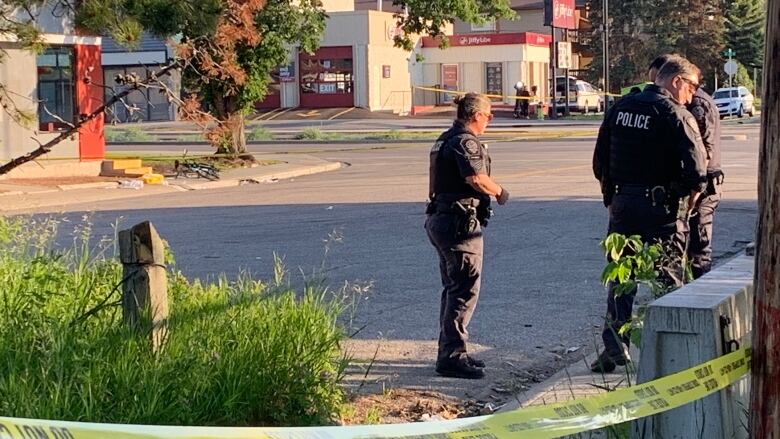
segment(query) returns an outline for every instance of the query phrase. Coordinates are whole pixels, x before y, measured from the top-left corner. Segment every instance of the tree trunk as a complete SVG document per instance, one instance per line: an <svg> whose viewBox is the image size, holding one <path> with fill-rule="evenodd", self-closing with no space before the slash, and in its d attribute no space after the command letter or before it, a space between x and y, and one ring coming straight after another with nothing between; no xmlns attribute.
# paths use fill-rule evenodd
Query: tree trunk
<svg viewBox="0 0 780 439"><path fill-rule="evenodd" d="M231 128L231 138L233 151L238 155L244 154L247 152L246 143L245 118L243 112L239 111L230 116L231 122L230 124Z"/></svg>
<svg viewBox="0 0 780 439"><path fill-rule="evenodd" d="M238 100L236 96L224 96L220 93L214 93L214 103L215 115L221 125L217 133L213 138L212 144L216 146L218 154L240 155L246 153L245 118L238 105Z"/></svg>
<svg viewBox="0 0 780 439"><path fill-rule="evenodd" d="M759 161L758 192L758 209L759 219L756 243L756 259L754 283L755 290L751 395L750 422L750 437L758 439L780 439L780 342L780 241L780 1L766 1L767 19L763 87L764 91L761 127L761 149Z"/></svg>

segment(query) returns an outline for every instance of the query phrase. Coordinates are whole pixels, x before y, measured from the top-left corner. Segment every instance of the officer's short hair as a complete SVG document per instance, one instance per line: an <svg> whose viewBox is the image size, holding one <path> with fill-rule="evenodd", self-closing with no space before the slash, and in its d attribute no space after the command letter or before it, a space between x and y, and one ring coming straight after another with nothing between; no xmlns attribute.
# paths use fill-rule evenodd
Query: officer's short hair
<svg viewBox="0 0 780 439"><path fill-rule="evenodd" d="M679 75L687 75L692 76L698 79L700 78L700 69L688 60L680 56L671 56L658 72L656 79L656 83L665 83L670 80Z"/></svg>
<svg viewBox="0 0 780 439"><path fill-rule="evenodd" d="M675 55L667 53L668 54L663 54L656 57L650 64L648 68L648 72L649 71L653 69L660 70L663 65L670 59L675 56Z"/></svg>
<svg viewBox="0 0 780 439"><path fill-rule="evenodd" d="M469 92L464 95L459 96L455 98L455 102L457 105L457 120L465 123L473 119L477 113L482 112L489 111L491 106L491 102L485 95L473 92Z"/></svg>

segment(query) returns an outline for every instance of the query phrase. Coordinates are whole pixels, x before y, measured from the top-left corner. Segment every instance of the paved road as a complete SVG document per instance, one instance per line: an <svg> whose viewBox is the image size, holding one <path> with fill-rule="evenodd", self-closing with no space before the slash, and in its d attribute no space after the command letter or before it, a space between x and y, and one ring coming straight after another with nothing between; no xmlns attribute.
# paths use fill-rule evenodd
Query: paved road
<svg viewBox="0 0 780 439"><path fill-rule="evenodd" d="M486 388L485 384L435 378L431 365L434 357L439 283L435 255L422 229L424 202L427 190L428 145L415 144L374 148L370 145L344 149L337 145L279 146L350 164L339 171L274 183L219 190L169 194L144 199L114 201L71 209L98 210L94 217L96 231L110 233L109 224L121 216L125 225L150 218L174 249L181 269L188 275L202 277L224 272L234 276L240 266L266 279L272 274L273 253L283 256L294 283L299 284L302 276L325 266L330 285L337 288L345 282L372 283L371 293L363 299L353 325L361 330L353 347L358 358L370 359L379 343L381 350L371 376L424 387L430 386L460 396ZM583 347L579 352L594 350L594 332L604 312L605 293L597 280L605 261L597 245L606 230L606 214L590 170L593 142L585 141L492 143L495 176L514 196L507 206L495 208L497 214L487 230L483 292L471 329L473 343L493 369L552 365L556 347ZM750 140L723 142L727 194L715 221L715 252L720 259L732 255L753 239L756 219L756 179L758 127L744 129ZM331 245L324 263L325 241L335 230L343 239ZM512 374L497 374L502 380L512 381Z"/></svg>

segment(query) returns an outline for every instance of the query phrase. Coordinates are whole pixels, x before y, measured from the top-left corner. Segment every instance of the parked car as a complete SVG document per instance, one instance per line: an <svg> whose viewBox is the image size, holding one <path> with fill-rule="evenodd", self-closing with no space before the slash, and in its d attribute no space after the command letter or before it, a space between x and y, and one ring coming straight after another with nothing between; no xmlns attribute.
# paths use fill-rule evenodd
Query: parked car
<svg viewBox="0 0 780 439"><path fill-rule="evenodd" d="M746 113L751 117L755 114L754 97L752 93L744 86L737 86L739 87L723 88L716 90L712 96L718 108L721 119L726 116L735 115L741 118Z"/></svg>
<svg viewBox="0 0 780 439"><path fill-rule="evenodd" d="M568 107L570 111L587 113L588 112L598 112L603 111L604 105L603 92L589 83L570 76L567 81L562 75L556 78L556 101L558 112L563 112L565 105L565 97L566 83L568 81L569 95Z"/></svg>

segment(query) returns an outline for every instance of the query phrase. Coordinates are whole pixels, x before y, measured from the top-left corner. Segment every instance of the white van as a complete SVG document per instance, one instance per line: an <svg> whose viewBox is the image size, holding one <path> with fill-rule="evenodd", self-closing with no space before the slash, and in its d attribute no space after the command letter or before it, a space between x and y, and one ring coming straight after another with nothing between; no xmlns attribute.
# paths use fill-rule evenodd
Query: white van
<svg viewBox="0 0 780 439"><path fill-rule="evenodd" d="M570 111L586 113L589 112L602 112L604 107L603 92L589 83L570 76L568 77L569 97L568 106ZM556 101L558 112L562 112L565 107L565 82L567 82L563 76L558 76L556 79Z"/></svg>
<svg viewBox="0 0 780 439"><path fill-rule="evenodd" d="M715 91L712 96L718 108L721 119L730 115L735 115L740 118L746 113L751 117L755 114L754 97L750 91L743 86L727 88L721 88Z"/></svg>

